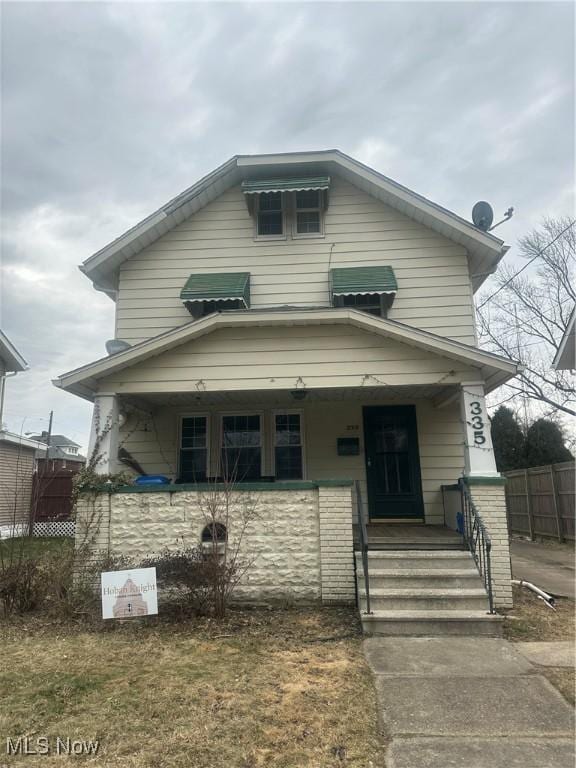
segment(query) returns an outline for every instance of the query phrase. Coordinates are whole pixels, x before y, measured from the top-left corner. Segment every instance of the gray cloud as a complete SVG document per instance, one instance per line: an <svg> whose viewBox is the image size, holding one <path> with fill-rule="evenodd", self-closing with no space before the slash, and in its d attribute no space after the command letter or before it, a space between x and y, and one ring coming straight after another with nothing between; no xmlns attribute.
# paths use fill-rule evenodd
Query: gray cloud
<svg viewBox="0 0 576 768"><path fill-rule="evenodd" d="M570 3L511 3L187 4L17 3L3 5L2 124L3 245L2 325L30 362L33 369L10 383L6 414L11 427L18 428L22 418L56 410L58 430L85 442L89 419L88 405L51 387L50 377L101 355L104 340L113 334L113 305L75 269L80 261L232 154L338 147L467 218L476 199L490 199L498 214L513 203L517 216L500 232L510 242L538 224L542 215L572 211L574 104L574 9Z"/></svg>

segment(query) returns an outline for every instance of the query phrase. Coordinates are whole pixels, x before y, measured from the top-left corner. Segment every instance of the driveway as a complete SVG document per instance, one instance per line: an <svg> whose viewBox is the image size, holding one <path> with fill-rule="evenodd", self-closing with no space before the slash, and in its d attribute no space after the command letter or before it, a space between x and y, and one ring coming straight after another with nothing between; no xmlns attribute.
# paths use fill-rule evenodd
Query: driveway
<svg viewBox="0 0 576 768"><path fill-rule="evenodd" d="M544 544L518 539L510 539L510 546L513 578L531 582L550 594L575 600L575 581L576 577L574 548L570 545L552 544Z"/></svg>

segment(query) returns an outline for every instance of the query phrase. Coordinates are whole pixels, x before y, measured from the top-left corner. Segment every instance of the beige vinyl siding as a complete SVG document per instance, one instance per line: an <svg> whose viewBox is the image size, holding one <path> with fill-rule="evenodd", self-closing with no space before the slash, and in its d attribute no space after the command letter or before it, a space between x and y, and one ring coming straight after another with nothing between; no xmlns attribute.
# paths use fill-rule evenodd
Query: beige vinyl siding
<svg viewBox="0 0 576 768"><path fill-rule="evenodd" d="M15 523L27 522L29 519L35 451L27 447L0 440L0 525L11 525Z"/></svg>
<svg viewBox="0 0 576 768"><path fill-rule="evenodd" d="M466 250L379 202L344 180L335 176L330 193L330 200L325 219L325 237L308 239L254 240L254 226L239 186L234 187L140 253L123 264L120 271L116 323L116 336L135 343L192 320L178 297L184 282L192 272L247 271L251 272L251 299L253 309L285 305L330 307L329 268L390 264L394 268L400 288L389 318L468 343L475 344L472 296Z"/></svg>
<svg viewBox="0 0 576 768"><path fill-rule="evenodd" d="M212 472L216 473L219 438L219 416L222 411L231 412L261 413L264 426L264 474L272 472L271 443L272 410L301 410L304 416L304 451L307 479L323 479L346 478L360 481L365 505L367 501L362 406L415 404L416 408L423 494L426 522L430 524L442 524L444 520L441 488L442 484L454 484L464 471L464 458L463 433L457 404L438 410L425 400L408 401L379 401L297 402L287 398L278 402L273 409L244 404L235 406L202 408L196 413L209 414L212 452ZM164 474L174 479L178 472L178 426L181 415L193 415L195 410L188 408L162 407L152 417L131 415L120 434L121 443L140 463L148 474ZM360 454L356 456L337 456L337 437L360 437Z"/></svg>
<svg viewBox="0 0 576 768"><path fill-rule="evenodd" d="M480 375L473 368L458 362L345 325L316 326L228 328L218 330L102 379L100 385L100 392L132 393L259 390L289 390L295 388L300 380L308 388L449 384Z"/></svg>

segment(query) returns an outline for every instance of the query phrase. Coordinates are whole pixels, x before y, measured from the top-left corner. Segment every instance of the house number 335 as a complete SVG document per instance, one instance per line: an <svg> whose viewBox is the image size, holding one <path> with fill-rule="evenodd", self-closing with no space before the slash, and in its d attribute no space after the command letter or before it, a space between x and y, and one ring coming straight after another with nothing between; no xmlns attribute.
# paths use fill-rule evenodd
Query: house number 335
<svg viewBox="0 0 576 768"><path fill-rule="evenodd" d="M470 403L471 419L471 423L473 430L475 445L481 445L486 442L486 438L484 434L484 429L485 425L482 416L483 412L482 405L479 401L473 401Z"/></svg>

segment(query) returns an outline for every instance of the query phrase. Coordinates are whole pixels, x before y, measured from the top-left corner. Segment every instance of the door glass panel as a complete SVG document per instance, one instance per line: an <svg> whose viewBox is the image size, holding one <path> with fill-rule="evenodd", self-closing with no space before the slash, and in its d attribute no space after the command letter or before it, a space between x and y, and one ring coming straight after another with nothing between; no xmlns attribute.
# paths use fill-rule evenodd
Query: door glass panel
<svg viewBox="0 0 576 768"><path fill-rule="evenodd" d="M383 494L396 494L413 493L412 477L410 469L409 436L407 427L392 425L382 425L375 430L375 448L376 478L377 492Z"/></svg>

